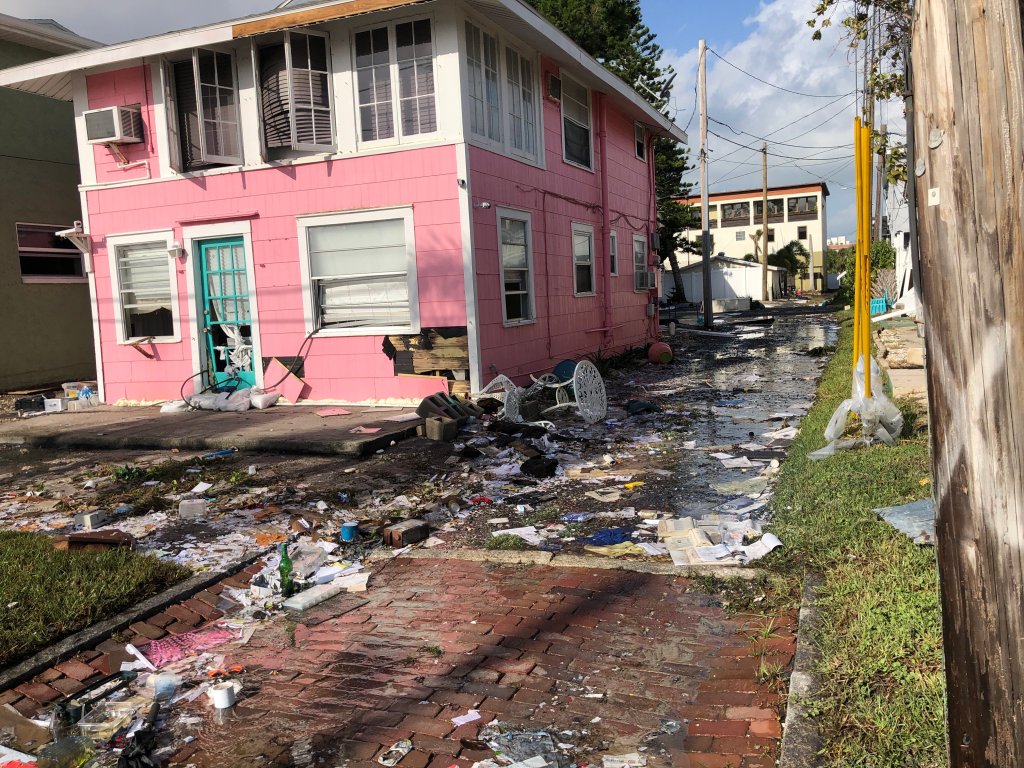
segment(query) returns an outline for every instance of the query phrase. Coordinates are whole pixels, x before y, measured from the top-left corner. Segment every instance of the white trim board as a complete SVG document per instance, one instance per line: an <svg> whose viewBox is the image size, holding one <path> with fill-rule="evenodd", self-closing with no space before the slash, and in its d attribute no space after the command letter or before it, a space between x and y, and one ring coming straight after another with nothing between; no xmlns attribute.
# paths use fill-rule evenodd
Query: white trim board
<svg viewBox="0 0 1024 768"><path fill-rule="evenodd" d="M264 384L264 375L262 361L261 328L255 270L255 256L252 244L251 221L246 219L182 227L182 243L186 253L186 277L190 332L190 343L193 371L198 375L202 370L202 350L199 335L198 313L200 309L196 283L196 271L198 264L195 257L195 244L202 240L233 237L242 237L245 253L251 324L251 336L253 344L253 369L256 376L256 388L262 388ZM210 382L204 382L199 388Z"/></svg>

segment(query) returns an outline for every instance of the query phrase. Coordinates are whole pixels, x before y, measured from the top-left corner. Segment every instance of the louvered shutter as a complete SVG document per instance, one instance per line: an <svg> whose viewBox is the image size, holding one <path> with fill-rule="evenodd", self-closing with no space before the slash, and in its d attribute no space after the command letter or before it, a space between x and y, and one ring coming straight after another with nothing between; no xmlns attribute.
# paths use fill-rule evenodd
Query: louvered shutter
<svg viewBox="0 0 1024 768"><path fill-rule="evenodd" d="M264 140L267 148L291 148L292 144L289 114L288 77L284 45L277 44L259 48L260 75L259 73Z"/></svg>
<svg viewBox="0 0 1024 768"><path fill-rule="evenodd" d="M202 150L200 140L200 123L198 111L193 64L192 59L172 63L175 99L178 121L179 144L181 163L184 170L189 170L202 163Z"/></svg>

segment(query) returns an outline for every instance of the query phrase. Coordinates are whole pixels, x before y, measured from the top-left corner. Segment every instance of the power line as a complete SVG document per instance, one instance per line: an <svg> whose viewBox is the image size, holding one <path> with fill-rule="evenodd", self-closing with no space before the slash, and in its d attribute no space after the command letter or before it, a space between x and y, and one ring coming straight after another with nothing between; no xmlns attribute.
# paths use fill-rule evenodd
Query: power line
<svg viewBox="0 0 1024 768"><path fill-rule="evenodd" d="M741 68L722 56L712 49L708 48L716 57L731 67L755 80L778 90L795 95L816 98L835 98L843 96L832 94L812 94L797 91L783 87L765 80Z"/></svg>
<svg viewBox="0 0 1024 768"><path fill-rule="evenodd" d="M28 157L23 156L0 153L0 157L35 162L67 165L70 166L78 166L79 162L69 162L49 159Z"/></svg>
<svg viewBox="0 0 1024 768"><path fill-rule="evenodd" d="M740 147L743 149L751 149L751 145L744 145L711 131L709 133L719 139ZM774 157L792 160L804 160L807 158L784 155L770 152L767 155ZM853 154L829 159L851 159L855 156Z"/></svg>
<svg viewBox="0 0 1024 768"><path fill-rule="evenodd" d="M697 112L698 86L698 76L695 74L694 83L694 95L693 106L688 120L683 130L685 134L690 126ZM702 52L698 58L697 67L698 73L703 57L707 54Z"/></svg>
<svg viewBox="0 0 1024 768"><path fill-rule="evenodd" d="M750 136L760 141L769 142L775 145L804 149L848 149L852 148L852 142L840 145L823 146L817 145L802 145L781 141L773 140L759 135L744 131L735 129L729 124L709 116L710 121L728 128L736 134Z"/></svg>
<svg viewBox="0 0 1024 768"><path fill-rule="evenodd" d="M816 109L811 111L768 133L766 137L770 137L823 110L843 99L855 94L851 92L835 99ZM853 103L848 103L843 105L839 112L832 115L824 121L805 131L790 138L790 140L800 138L808 133L821 127L845 112ZM721 161L743 150L741 149L732 150L716 160Z"/></svg>

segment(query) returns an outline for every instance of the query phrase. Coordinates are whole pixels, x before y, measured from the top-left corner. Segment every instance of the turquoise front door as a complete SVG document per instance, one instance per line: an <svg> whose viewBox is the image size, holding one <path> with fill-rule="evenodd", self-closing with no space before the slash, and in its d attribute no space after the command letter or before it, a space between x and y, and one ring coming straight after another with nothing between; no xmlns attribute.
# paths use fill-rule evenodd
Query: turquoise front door
<svg viewBox="0 0 1024 768"><path fill-rule="evenodd" d="M256 382L253 361L253 322L251 316L244 242L241 236L201 241L199 250L202 292L201 318L207 380L210 385L239 388L254 386Z"/></svg>

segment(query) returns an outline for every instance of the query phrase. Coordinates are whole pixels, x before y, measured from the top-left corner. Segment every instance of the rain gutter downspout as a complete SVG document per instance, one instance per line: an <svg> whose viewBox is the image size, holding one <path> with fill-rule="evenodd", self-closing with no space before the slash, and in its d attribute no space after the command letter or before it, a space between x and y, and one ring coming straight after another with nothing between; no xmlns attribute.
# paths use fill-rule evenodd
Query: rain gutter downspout
<svg viewBox="0 0 1024 768"><path fill-rule="evenodd" d="M603 290L603 306L604 346L610 346L613 338L611 315L611 306L610 239L611 230L608 177L607 138L607 96L601 92L599 96L600 114L600 122L598 136L598 142L600 159L599 176L601 191L602 224L601 233L601 251L605 256L602 272Z"/></svg>

